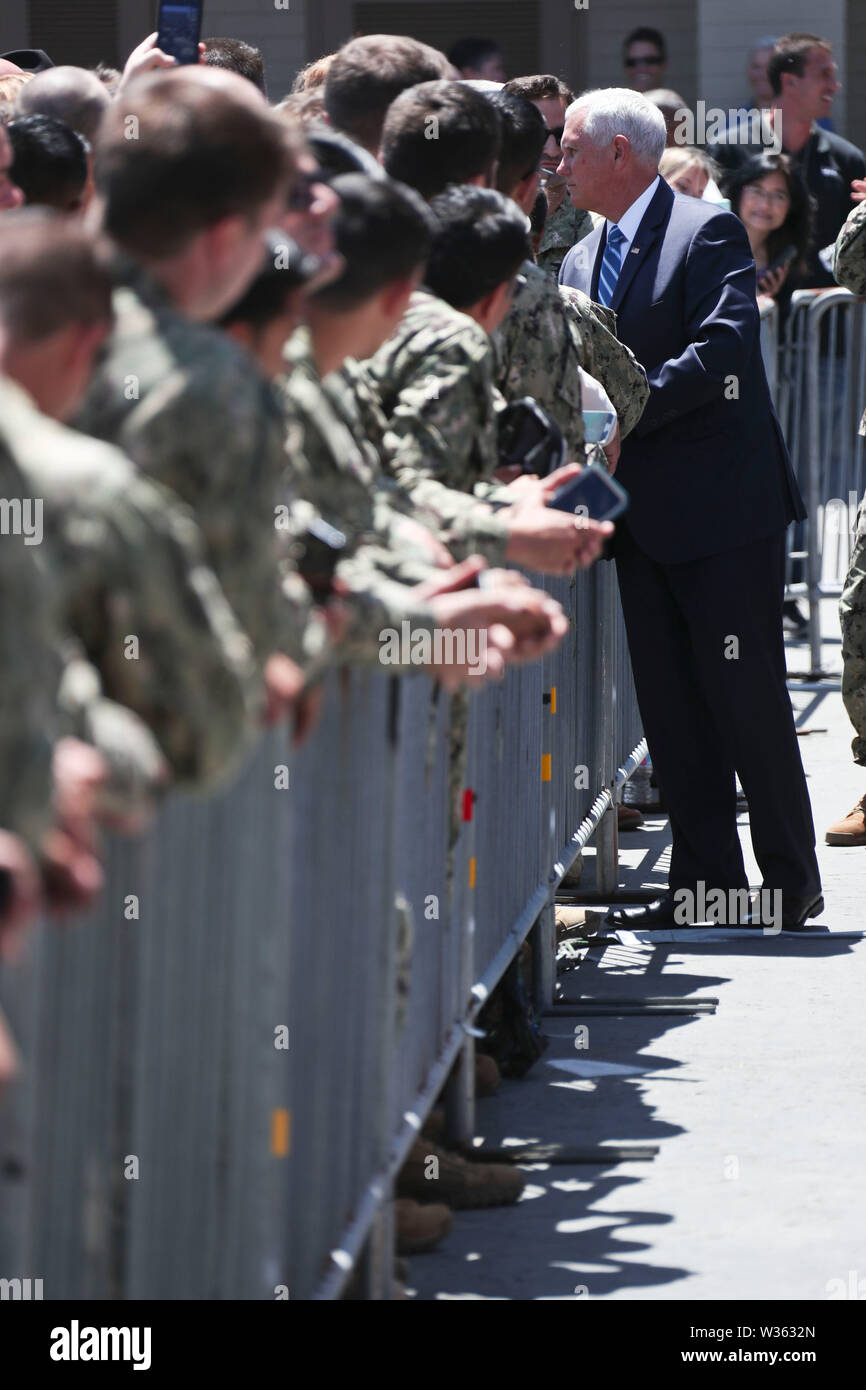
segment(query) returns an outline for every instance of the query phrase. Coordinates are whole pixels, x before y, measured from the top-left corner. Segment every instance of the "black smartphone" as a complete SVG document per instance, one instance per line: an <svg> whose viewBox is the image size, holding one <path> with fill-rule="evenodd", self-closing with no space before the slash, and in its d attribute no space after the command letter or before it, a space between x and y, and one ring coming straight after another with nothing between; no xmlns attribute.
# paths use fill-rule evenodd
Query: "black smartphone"
<svg viewBox="0 0 866 1390"><path fill-rule="evenodd" d="M626 490L611 477L603 467L593 464L585 467L575 480L566 483L554 493L548 505L554 508L599 521L613 520L627 509L629 496Z"/></svg>
<svg viewBox="0 0 866 1390"><path fill-rule="evenodd" d="M759 284L765 277L774 273L786 267L792 263L796 256L798 249L792 244L787 247L775 258L773 262L764 269L758 272L757 278Z"/></svg>
<svg viewBox="0 0 866 1390"><path fill-rule="evenodd" d="M201 31L203 0L191 0L187 3L179 3L175 0L160 0L158 14L158 28L157 47L169 56L173 56L178 64L196 64L199 60L198 45Z"/></svg>
<svg viewBox="0 0 866 1390"><path fill-rule="evenodd" d="M346 544L346 535L322 519L314 519L300 538L301 550L297 560L298 570L317 598L325 600L333 591L333 582L337 566Z"/></svg>

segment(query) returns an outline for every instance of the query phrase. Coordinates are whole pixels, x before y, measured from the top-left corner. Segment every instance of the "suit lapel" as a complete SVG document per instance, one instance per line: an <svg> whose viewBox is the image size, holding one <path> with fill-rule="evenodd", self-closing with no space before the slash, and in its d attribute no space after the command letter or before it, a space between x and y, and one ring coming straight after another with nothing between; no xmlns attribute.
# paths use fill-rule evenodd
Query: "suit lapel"
<svg viewBox="0 0 866 1390"><path fill-rule="evenodd" d="M660 183L641 221L634 239L620 271L610 308L617 312L633 278L646 259L646 254L658 238L673 201L673 194L669 186L663 179Z"/></svg>

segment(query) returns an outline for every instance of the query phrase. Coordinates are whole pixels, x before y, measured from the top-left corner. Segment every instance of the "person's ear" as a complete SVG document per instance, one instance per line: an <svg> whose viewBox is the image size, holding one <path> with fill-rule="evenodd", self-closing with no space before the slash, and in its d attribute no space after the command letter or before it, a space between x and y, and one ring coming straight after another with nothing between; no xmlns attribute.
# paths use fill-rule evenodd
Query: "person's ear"
<svg viewBox="0 0 866 1390"><path fill-rule="evenodd" d="M405 312L412 294L417 287L419 277L411 276L392 281L385 285L380 293L380 307L383 317L389 320L395 319L399 321Z"/></svg>
<svg viewBox="0 0 866 1390"><path fill-rule="evenodd" d="M531 212L537 197L539 186L537 169L531 173L517 185L512 195L513 199L528 216Z"/></svg>
<svg viewBox="0 0 866 1390"><path fill-rule="evenodd" d="M511 287L511 281L504 281L489 294L475 304L470 316L487 332L492 334L507 312L509 306L507 302Z"/></svg>
<svg viewBox="0 0 866 1390"><path fill-rule="evenodd" d="M95 355L110 331L110 325L105 321L89 324L74 323L68 326L65 332L65 339L61 349L64 370L73 376L81 372L88 378L92 372Z"/></svg>
<svg viewBox="0 0 866 1390"><path fill-rule="evenodd" d="M630 151L630 144L626 136L620 135L616 135L613 141L613 158L614 164L622 164L627 158Z"/></svg>
<svg viewBox="0 0 866 1390"><path fill-rule="evenodd" d="M203 236L210 264L215 267L222 267L231 264L249 229L247 219L241 214L229 214L205 229Z"/></svg>

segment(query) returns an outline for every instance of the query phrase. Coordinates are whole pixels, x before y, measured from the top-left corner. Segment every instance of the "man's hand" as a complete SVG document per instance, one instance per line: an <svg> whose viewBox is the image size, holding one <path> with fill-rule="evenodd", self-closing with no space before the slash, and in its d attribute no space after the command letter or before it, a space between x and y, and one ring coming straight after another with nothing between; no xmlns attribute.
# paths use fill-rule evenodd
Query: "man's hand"
<svg viewBox="0 0 866 1390"><path fill-rule="evenodd" d="M851 196L852 202L857 203L866 200L866 178L862 179L855 179L851 181L851 185L852 191Z"/></svg>
<svg viewBox="0 0 866 1390"><path fill-rule="evenodd" d="M615 473L621 450L621 438L619 422L617 422L615 433L609 444L601 446L607 462L607 470L611 476Z"/></svg>
<svg viewBox="0 0 866 1390"><path fill-rule="evenodd" d="M268 657L264 665L263 679L266 699L264 715L264 723L269 726L278 723L294 705L304 688L305 678L303 671L286 654L275 652Z"/></svg>
<svg viewBox="0 0 866 1390"><path fill-rule="evenodd" d="M789 273L790 265L785 265L773 271L766 270L758 274L757 284L758 294L772 297L776 296L784 283Z"/></svg>
<svg viewBox="0 0 866 1390"><path fill-rule="evenodd" d="M395 523L396 533L417 548L424 551L431 564L442 569L450 568L454 562L453 557L435 533L426 526L410 517L400 516Z"/></svg>
<svg viewBox="0 0 866 1390"><path fill-rule="evenodd" d="M128 57L118 86L116 95L120 93L127 83L140 74L158 68L170 68L176 66L175 58L165 53L157 47L157 32L155 31L139 44ZM202 61L205 50L205 43L199 43L199 61Z"/></svg>
<svg viewBox="0 0 866 1390"><path fill-rule="evenodd" d="M535 660L557 647L568 629L568 623L560 604L542 591L527 586L509 585L475 591L469 590L441 596L431 602L438 627L454 630L487 631L485 642L489 649L492 632L494 648L509 661L522 662ZM513 641L503 643L498 632L499 627L506 629Z"/></svg>
<svg viewBox="0 0 866 1390"><path fill-rule="evenodd" d="M586 568L599 558L604 541L614 532L612 522L599 522L540 506L529 507L521 504L514 507L507 516L510 534L506 554L507 560L538 572L556 575L569 575L579 568Z"/></svg>
<svg viewBox="0 0 866 1390"><path fill-rule="evenodd" d="M480 556L470 556L465 560L440 571L426 580L412 587L413 597L422 602L428 602L440 595L451 593L469 588L477 587L479 576L486 567L486 560Z"/></svg>
<svg viewBox="0 0 866 1390"><path fill-rule="evenodd" d="M0 909L0 959L7 962L18 961L24 930L34 917L40 903L41 889L37 867L24 843L17 837L5 831L0 831L0 890L3 894Z"/></svg>

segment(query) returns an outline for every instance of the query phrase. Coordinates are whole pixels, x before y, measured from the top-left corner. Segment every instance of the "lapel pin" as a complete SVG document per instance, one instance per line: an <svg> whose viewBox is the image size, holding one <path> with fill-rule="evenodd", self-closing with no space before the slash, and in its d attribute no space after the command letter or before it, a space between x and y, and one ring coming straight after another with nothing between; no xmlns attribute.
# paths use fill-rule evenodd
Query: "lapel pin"
<svg viewBox="0 0 866 1390"><path fill-rule="evenodd" d="M631 249L631 254L638 254L640 249L639 247L635 245Z"/></svg>

